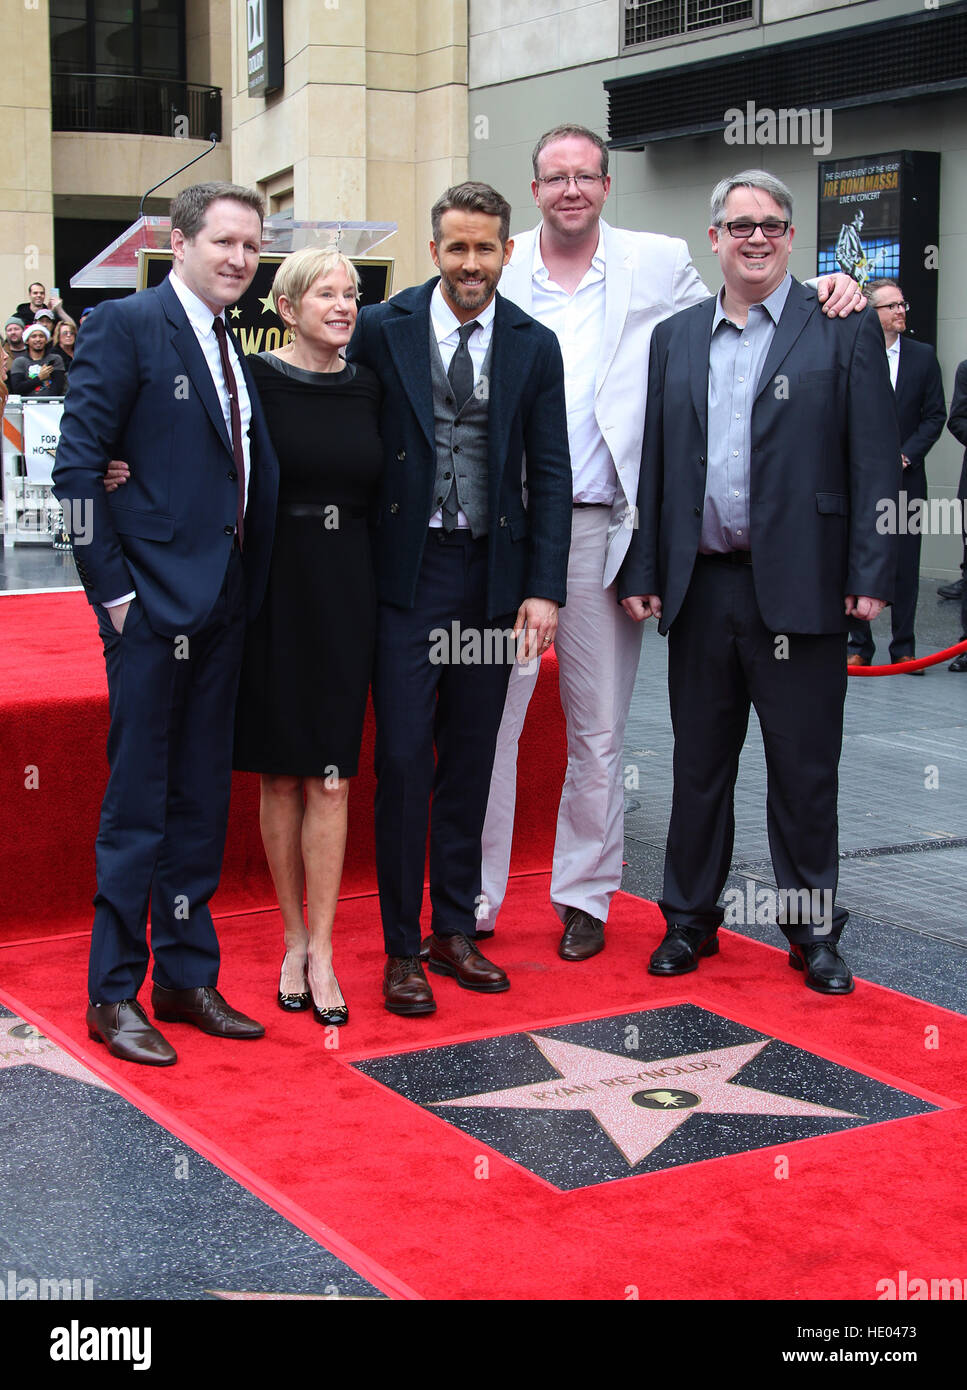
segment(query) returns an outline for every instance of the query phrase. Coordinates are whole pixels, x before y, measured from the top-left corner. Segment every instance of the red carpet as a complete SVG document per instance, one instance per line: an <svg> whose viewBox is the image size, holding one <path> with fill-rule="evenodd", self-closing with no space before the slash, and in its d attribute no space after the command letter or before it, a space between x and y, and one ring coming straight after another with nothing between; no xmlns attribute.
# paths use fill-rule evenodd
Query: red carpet
<svg viewBox="0 0 967 1390"><path fill-rule="evenodd" d="M94 842L106 776L107 691L95 616L82 593L0 597L0 784L6 831L0 838L0 883L24 885L22 893L0 895L0 942L70 931L89 922L94 888ZM532 872L549 864L556 812L565 761L563 727L553 657L545 657L528 718L528 730L541 732L522 743L521 784L512 871ZM233 779L232 804L221 887L212 908L220 914L269 905L275 901L258 830L258 777L239 773ZM374 888L372 810L372 716L368 715L359 772L350 792L350 824L342 890L345 895L369 892Z"/></svg>
<svg viewBox="0 0 967 1390"><path fill-rule="evenodd" d="M560 962L544 875L516 880L490 953L511 973L511 991L480 997L434 976L438 1014L418 1021L395 1018L380 1007L380 932L373 898L346 901L337 917L337 967L352 1017L334 1052L310 1015L285 1016L274 1007L281 934L274 914L255 914L221 923L224 991L233 1003L268 1023L267 1037L251 1044L221 1042L176 1024L165 1029L181 1055L177 1067L153 1071L116 1061L88 1039L83 1025L85 937L7 947L0 952L5 1001L112 1081L143 1108L199 1146L326 1245L337 1235L368 1258L363 1272L396 1295L464 1299L625 1299L632 1285L643 1299L874 1299L877 1282L904 1269L926 1277L962 1274L966 1205L967 1019L863 982L846 1000L828 1000L807 990L779 951L723 932L724 951L684 981L653 980L644 972L645 954L659 934L656 908L622 895L613 910L607 951L581 967ZM427 1111L346 1066L352 1059L685 1000L934 1101L938 1111L563 1193ZM925 1028L938 1027L939 1048L925 1047ZM475 1178L481 1156L489 1157L489 1177ZM776 1178L778 1156L788 1160L788 1179Z"/></svg>
<svg viewBox="0 0 967 1390"><path fill-rule="evenodd" d="M348 1028L330 1035L307 1015L285 1016L273 1005L281 953L279 917L270 909L225 917L226 907L271 901L258 838L253 778L237 779L220 907L224 992L233 1004L267 1022L266 1039L247 1044L215 1041L183 1025L165 1025L181 1057L176 1068L153 1070L119 1062L87 1038L83 1020L94 835L104 776L105 692L95 625L82 595L1 599L0 730L7 821L0 852L5 891L0 912L0 1000L60 1042L129 1097L394 1296L457 1299L875 1299L878 1282L904 1271L925 1278L961 1276L967 1211L967 1019L860 981L853 997L831 1000L809 992L778 950L723 932L723 952L682 981L653 980L645 971L646 954L661 933L656 907L623 895L614 903L605 953L578 967L559 961L545 873L514 879L490 954L511 973L510 992L481 997L433 976L439 1010L433 1017L408 1021L386 1014L380 1001L381 939L371 880L371 781L362 775L353 787L346 893L336 923L337 970L352 1014ZM676 1004L685 1001L940 1106L937 1110L565 1191L430 1111L349 1066L355 1060ZM516 870L547 866L563 763L561 720L552 665L542 673L523 757Z"/></svg>

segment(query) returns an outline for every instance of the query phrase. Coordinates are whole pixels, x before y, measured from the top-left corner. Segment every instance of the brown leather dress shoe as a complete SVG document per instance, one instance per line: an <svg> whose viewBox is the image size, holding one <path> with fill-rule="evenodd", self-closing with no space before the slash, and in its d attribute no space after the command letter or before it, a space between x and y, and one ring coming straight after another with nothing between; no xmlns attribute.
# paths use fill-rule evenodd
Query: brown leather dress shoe
<svg viewBox="0 0 967 1390"><path fill-rule="evenodd" d="M561 958L568 961L581 961L589 959L603 950L605 945L604 932L604 922L581 909L567 908L564 919L564 930L558 948L558 953Z"/></svg>
<svg viewBox="0 0 967 1390"><path fill-rule="evenodd" d="M461 987L482 992L503 992L511 986L505 971L484 957L474 942L464 935L440 936L433 934L430 939L428 966L431 971L455 978Z"/></svg>
<svg viewBox="0 0 967 1390"><path fill-rule="evenodd" d="M162 1021L191 1023L202 1031L214 1036L245 1040L263 1037L265 1030L263 1025L230 1007L215 987L200 987L189 989L169 990L155 982L152 989L151 1002L155 1017Z"/></svg>
<svg viewBox="0 0 967 1390"><path fill-rule="evenodd" d="M419 957L424 964L428 963L430 952L430 944L433 938L432 935L428 935L422 939ZM493 929L478 930L470 940L478 942L485 939L491 939L495 934Z"/></svg>
<svg viewBox="0 0 967 1390"><path fill-rule="evenodd" d="M178 1060L176 1052L159 1031L151 1025L137 999L127 999L115 1003L89 1004L86 1019L89 1038L104 1043L113 1055L127 1061L154 1066L170 1066Z"/></svg>
<svg viewBox="0 0 967 1390"><path fill-rule="evenodd" d="M850 653L847 658L847 666L865 666L869 664L859 653Z"/></svg>
<svg viewBox="0 0 967 1390"><path fill-rule="evenodd" d="M383 985L384 1005L387 1010L404 1016L429 1014L436 1010L436 1004L418 956L404 957L388 957L385 965Z"/></svg>

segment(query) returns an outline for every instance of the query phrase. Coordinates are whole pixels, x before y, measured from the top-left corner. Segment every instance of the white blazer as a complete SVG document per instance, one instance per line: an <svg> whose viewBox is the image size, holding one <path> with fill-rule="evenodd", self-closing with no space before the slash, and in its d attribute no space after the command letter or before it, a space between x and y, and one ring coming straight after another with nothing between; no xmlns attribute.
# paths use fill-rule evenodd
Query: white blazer
<svg viewBox="0 0 967 1390"><path fill-rule="evenodd" d="M601 220L605 266L605 324L595 386L595 418L614 459L619 484L611 514L603 578L604 588L613 583L629 546L633 531L644 426L650 342L653 327L673 314L705 299L711 295L692 263L685 240L612 227ZM498 289L527 313L533 312L533 252L541 225L515 237L512 258L502 273Z"/></svg>

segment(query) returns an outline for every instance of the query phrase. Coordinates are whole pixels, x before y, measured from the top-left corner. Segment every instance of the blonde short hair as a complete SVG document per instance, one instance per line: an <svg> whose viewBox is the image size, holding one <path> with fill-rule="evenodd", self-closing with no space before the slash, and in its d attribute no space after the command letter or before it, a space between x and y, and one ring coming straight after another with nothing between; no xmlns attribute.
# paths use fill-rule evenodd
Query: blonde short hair
<svg viewBox="0 0 967 1390"><path fill-rule="evenodd" d="M283 295L297 311L304 295L315 281L341 267L347 274L358 298L360 291L360 280L358 272L350 259L342 253L329 248L311 247L292 252L279 264L273 283L273 295L276 302Z"/></svg>

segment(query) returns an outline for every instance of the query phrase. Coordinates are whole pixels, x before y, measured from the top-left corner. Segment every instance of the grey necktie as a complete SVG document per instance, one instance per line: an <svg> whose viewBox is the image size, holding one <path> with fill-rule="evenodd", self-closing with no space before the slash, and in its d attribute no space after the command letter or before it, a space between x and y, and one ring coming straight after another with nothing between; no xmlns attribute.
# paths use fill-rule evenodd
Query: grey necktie
<svg viewBox="0 0 967 1390"><path fill-rule="evenodd" d="M474 372L468 344L471 334L480 327L479 322L475 320L459 326L459 344L451 360L447 373L458 412L472 395L474 388ZM455 472L454 477L443 505L442 516L444 530L449 533L456 528L458 515L458 503Z"/></svg>

